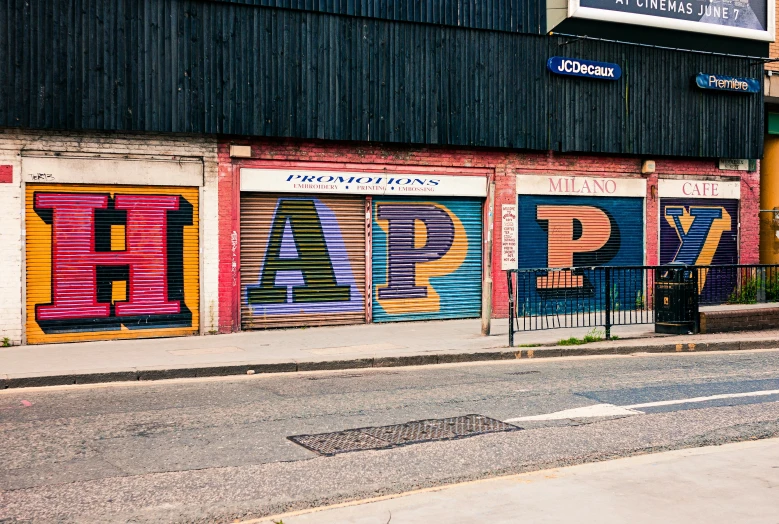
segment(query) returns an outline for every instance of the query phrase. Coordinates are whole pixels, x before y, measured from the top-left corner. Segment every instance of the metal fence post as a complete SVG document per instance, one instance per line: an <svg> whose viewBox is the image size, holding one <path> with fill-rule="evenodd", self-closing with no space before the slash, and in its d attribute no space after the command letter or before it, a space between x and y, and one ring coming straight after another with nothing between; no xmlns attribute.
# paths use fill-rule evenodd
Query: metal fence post
<svg viewBox="0 0 779 524"><path fill-rule="evenodd" d="M766 267L760 267L756 269L756 277L755 279L757 284L756 297L756 303L766 303Z"/></svg>
<svg viewBox="0 0 779 524"><path fill-rule="evenodd" d="M608 341L611 337L611 273L609 267L605 267L605 292L606 290L605 303L606 314L605 323L605 336Z"/></svg>
<svg viewBox="0 0 779 524"><path fill-rule="evenodd" d="M507 285L509 302L509 306L508 310L509 314L509 347L514 347L514 295L512 283L512 274L510 270L507 273Z"/></svg>

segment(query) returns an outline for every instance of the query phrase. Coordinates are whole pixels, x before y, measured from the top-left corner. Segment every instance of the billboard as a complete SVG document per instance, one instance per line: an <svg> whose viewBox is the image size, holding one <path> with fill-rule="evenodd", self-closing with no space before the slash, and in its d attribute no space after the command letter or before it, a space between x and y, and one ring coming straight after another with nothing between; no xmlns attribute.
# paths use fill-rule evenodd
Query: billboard
<svg viewBox="0 0 779 524"><path fill-rule="evenodd" d="M767 0L569 0L569 17L581 18L656 27L766 41L773 41L775 36L774 17L774 2Z"/></svg>

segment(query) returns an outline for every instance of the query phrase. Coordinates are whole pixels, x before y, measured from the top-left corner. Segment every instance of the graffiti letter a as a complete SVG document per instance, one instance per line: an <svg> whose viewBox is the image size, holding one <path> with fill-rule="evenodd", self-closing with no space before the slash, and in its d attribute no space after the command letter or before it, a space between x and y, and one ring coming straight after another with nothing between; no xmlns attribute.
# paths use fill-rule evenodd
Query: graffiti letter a
<svg viewBox="0 0 779 524"><path fill-rule="evenodd" d="M247 296L249 304L287 304L288 285L277 285L277 276L281 273L287 276L291 273L301 275L303 280L292 285L292 301L301 303L350 301L351 287L347 285L338 285L327 243L314 200L308 199L280 199L272 223L260 279L259 286L248 287Z"/></svg>

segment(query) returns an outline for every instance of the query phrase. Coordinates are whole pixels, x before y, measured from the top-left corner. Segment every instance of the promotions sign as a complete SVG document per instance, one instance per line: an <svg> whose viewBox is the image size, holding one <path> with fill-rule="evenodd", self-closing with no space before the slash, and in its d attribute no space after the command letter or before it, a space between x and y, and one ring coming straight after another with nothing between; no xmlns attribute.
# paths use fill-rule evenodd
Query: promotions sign
<svg viewBox="0 0 779 524"><path fill-rule="evenodd" d="M569 0L569 17L573 17L664 28L766 41L773 41L775 36L774 15L775 5L773 1L765 0Z"/></svg>
<svg viewBox="0 0 779 524"><path fill-rule="evenodd" d="M241 191L296 193L349 194L400 196L462 196L483 197L487 196L487 178L481 176L429 175L402 173L383 173L344 171L264 169L241 168Z"/></svg>

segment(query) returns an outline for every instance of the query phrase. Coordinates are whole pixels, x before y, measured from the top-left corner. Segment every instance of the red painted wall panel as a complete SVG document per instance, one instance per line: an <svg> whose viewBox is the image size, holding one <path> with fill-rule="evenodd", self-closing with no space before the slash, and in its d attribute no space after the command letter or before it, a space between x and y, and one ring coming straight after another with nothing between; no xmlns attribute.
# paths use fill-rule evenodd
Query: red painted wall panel
<svg viewBox="0 0 779 524"><path fill-rule="evenodd" d="M612 177L640 174L643 159L589 155L436 148L415 149L397 146L361 145L322 142L278 141L253 141L236 139L221 143L219 147L220 171L220 330L227 331L238 329L239 283L234 284L232 264L238 261L232 247L232 233L238 230L238 175L240 166L345 170L379 170L461 175L470 174L495 176L495 210L500 209L500 204L516 202L516 174L523 174ZM709 176L742 176L741 229L741 263L754 263L758 262L758 245L748 240L758 235L759 172L743 173L719 170L716 159L685 160L659 159L656 163L656 172L647 177L646 214L646 264L658 264L658 210L657 179L664 175ZM505 274L500 269L501 222L500 213L494 212L492 270L493 276L493 316L499 318L507 316L507 294ZM229 144L252 146L252 159L230 159Z"/></svg>

